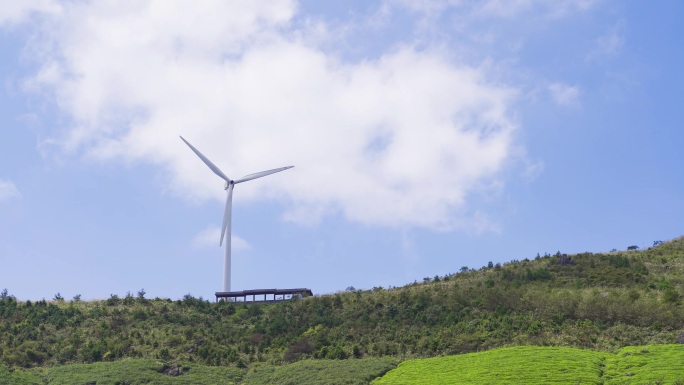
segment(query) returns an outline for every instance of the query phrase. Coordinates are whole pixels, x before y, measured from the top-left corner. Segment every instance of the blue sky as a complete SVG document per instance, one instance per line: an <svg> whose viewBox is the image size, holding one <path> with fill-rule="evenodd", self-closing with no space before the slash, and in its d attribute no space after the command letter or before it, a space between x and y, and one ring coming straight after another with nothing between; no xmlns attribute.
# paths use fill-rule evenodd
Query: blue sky
<svg viewBox="0 0 684 385"><path fill-rule="evenodd" d="M205 2L156 1L106 2L34 0L0 5L0 115L3 139L0 143L0 286L21 299L51 299L58 291L65 297L101 298L145 289L149 296L178 298L188 293L210 299L221 286L223 254L218 244L224 197L223 185L177 137L182 134L232 178L293 163L294 169L236 186L233 207L233 289L308 287L316 293L331 293L350 287L396 286L473 267L559 251L569 253L641 247L683 235L684 201L683 155L684 89L681 17L684 7L679 1L629 2L602 0L441 1L437 0Z"/></svg>

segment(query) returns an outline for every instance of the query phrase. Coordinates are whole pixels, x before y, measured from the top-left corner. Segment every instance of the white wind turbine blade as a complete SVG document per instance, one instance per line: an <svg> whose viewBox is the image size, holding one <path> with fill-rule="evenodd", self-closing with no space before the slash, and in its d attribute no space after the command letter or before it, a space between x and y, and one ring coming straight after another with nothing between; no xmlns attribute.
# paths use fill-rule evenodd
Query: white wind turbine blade
<svg viewBox="0 0 684 385"><path fill-rule="evenodd" d="M234 182L235 184L255 179L286 170L295 167L293 166L288 166L286 167L278 168L247 175L239 179Z"/></svg>
<svg viewBox="0 0 684 385"><path fill-rule="evenodd" d="M222 171L207 158L204 155L181 136L180 137L190 148L214 173L226 181L226 182L230 183L230 178L225 175Z"/></svg>
<svg viewBox="0 0 684 385"><path fill-rule="evenodd" d="M229 183L225 208L224 213L220 242L220 246L222 245L224 237L226 234L226 230L231 220L232 202L232 196L234 185L231 183ZM230 236L230 234L227 235Z"/></svg>

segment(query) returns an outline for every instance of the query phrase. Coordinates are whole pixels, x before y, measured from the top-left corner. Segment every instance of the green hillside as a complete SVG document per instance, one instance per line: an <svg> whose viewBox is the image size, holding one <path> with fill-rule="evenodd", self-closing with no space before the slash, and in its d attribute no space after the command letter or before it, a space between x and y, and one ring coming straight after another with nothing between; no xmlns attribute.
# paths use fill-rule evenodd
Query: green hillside
<svg viewBox="0 0 684 385"><path fill-rule="evenodd" d="M43 384L39 377L33 374L18 370L14 370L10 371L5 366L0 365L0 384L7 385L41 385Z"/></svg>
<svg viewBox="0 0 684 385"><path fill-rule="evenodd" d="M604 379L606 385L633 384L665 384L684 385L684 345L652 345L637 347L628 347L621 349L615 354L610 356L606 361Z"/></svg>
<svg viewBox="0 0 684 385"><path fill-rule="evenodd" d="M217 367L185 364L177 365L165 365L158 361L146 359L125 359L113 362L102 362L90 364L76 364L61 366L56 366L49 369L44 377L48 384L83 384L116 385L124 384L133 385L143 384L176 385L227 384L235 384L244 376L244 370L228 367ZM176 369L176 376L171 374Z"/></svg>
<svg viewBox="0 0 684 385"><path fill-rule="evenodd" d="M323 384L332 385L367 385L372 380L381 376L397 365L397 360L389 358L369 358L365 359L333 360L305 360L290 364L278 366L254 366L247 374L242 383L246 385L319 385Z"/></svg>
<svg viewBox="0 0 684 385"><path fill-rule="evenodd" d="M372 385L421 385L460 384L475 385L506 384L587 384L598 385L602 384L602 372L607 353L563 347L515 347L491 350L484 352L452 356L412 360L402 362L397 369L391 371L379 380L374 381Z"/></svg>
<svg viewBox="0 0 684 385"><path fill-rule="evenodd" d="M281 366L265 365L255 365L250 370L227 367L206 366L199 364L164 364L158 360L142 359L125 359L112 362L102 362L90 364L80 364L60 365L48 368L36 368L28 370L15 370L11 372L5 367L0 366L0 385L72 385L76 384L119 385L123 384L130 385L152 384L159 385L211 385L222 384L263 385L268 384L291 385L366 385L372 380L382 375L397 366L397 361L390 358L369 358L367 359L333 360L306 360Z"/></svg>
<svg viewBox="0 0 684 385"><path fill-rule="evenodd" d="M441 385L558 384L581 384L612 385L643 384L684 384L684 345L650 345L620 349L616 354L572 348L558 347L518 347L497 349L484 352L452 356L410 360L404 362L381 378L372 382L373 385Z"/></svg>
<svg viewBox="0 0 684 385"><path fill-rule="evenodd" d="M111 297L102 301L81 301L77 298L19 302L7 291L0 294L0 365L13 369L48 368L71 364L114 363L126 359L143 359L157 362L228 368L251 374L255 368L276 367L273 372L286 373L279 366L304 360L336 360L389 357L397 361L484 351L499 347L528 346L563 346L613 352L627 346L655 344L673 344L684 340L684 239L680 238L648 249L605 253L562 254L538 256L502 263L493 262L479 269L454 266L455 274L440 275L398 288L377 288L363 291L350 288L343 292L272 304L253 304L215 303L188 295L179 300L144 298L144 292ZM19 375L3 371L0 376Z"/></svg>
<svg viewBox="0 0 684 385"><path fill-rule="evenodd" d="M659 384L684 385L684 345L648 345L624 348L615 353L602 352L563 347L523 347L501 348L477 353L403 361L395 370L397 360L377 358L341 360L306 360L284 365L254 365L250 370L225 367L215 367L184 363L171 365L148 359L128 359L90 364L75 364L12 372L0 366L0 384L7 385L40 384L50 385L95 384L102 385L177 384L306 385L420 385L461 384L465 385L544 384L593 384L600 385Z"/></svg>

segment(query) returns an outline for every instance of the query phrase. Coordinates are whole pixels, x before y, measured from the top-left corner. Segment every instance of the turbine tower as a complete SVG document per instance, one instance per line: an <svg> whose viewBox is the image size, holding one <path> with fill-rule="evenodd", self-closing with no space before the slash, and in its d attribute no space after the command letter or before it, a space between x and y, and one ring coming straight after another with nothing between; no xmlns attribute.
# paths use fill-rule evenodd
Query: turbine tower
<svg viewBox="0 0 684 385"><path fill-rule="evenodd" d="M290 166L269 170L247 175L237 180L233 180L228 177L215 165L198 150L180 135L180 137L201 160L217 175L225 181L225 190L227 190L227 197L224 214L219 246L221 246L225 237L226 238L225 247L224 272L223 277L223 292L230 292L231 282L231 224L232 196L234 185L266 176L275 173L286 170L295 166Z"/></svg>

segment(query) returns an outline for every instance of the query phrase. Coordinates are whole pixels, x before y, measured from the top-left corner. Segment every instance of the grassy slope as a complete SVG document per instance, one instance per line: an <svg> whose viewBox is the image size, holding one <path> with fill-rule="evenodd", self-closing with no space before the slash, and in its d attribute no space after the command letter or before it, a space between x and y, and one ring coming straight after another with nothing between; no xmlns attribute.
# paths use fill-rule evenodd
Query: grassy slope
<svg viewBox="0 0 684 385"><path fill-rule="evenodd" d="M542 384L591 384L604 385L649 384L684 384L684 345L648 345L646 346L624 348L614 354L572 348L550 347L525 347L503 348L477 353L405 361L381 378L372 382L373 385L443 385L461 384L465 385Z"/></svg>
<svg viewBox="0 0 684 385"><path fill-rule="evenodd" d="M201 365L179 364L180 367L188 371L181 376L171 376L160 373L163 363L154 360L138 359L126 359L114 362L86 364L74 364L49 368L44 375L48 385L82 384L95 383L99 385L109 385L126 384L130 385L147 384L171 385L236 384L244 376L244 370L228 367L213 367Z"/></svg>
<svg viewBox="0 0 684 385"><path fill-rule="evenodd" d="M28 371L16 370L11 372L4 367L0 366L0 385L75 385L93 384L104 385L118 385L122 384L131 385L151 384L162 385L213 385L222 384L229 385L238 384L244 375L246 370L227 367L213 367L201 365L184 364L178 365L184 369L185 373L179 376L172 376L161 373L164 366L161 362L145 359L125 359L120 361L103 363L61 365L48 368L38 368Z"/></svg>
<svg viewBox="0 0 684 385"><path fill-rule="evenodd" d="M372 380L382 375L397 365L397 360L389 358L372 358L370 359L333 360L332 361L310 360L300 361L292 364L281 366L268 366L252 367L243 381L245 385L268 385L272 384L287 385L366 385Z"/></svg>
<svg viewBox="0 0 684 385"><path fill-rule="evenodd" d="M571 348L553 347L515 347L497 349L478 353L404 361L398 368L389 372L380 379L373 382L374 385L400 385L483 384L601 384L600 373L606 353Z"/></svg>
<svg viewBox="0 0 684 385"><path fill-rule="evenodd" d="M604 378L606 385L659 383L684 385L684 345L649 345L638 347L627 347L619 350L616 354L607 358Z"/></svg>
<svg viewBox="0 0 684 385"><path fill-rule="evenodd" d="M144 359L126 359L113 362L103 362L91 364L75 364L33 369L29 371L16 370L11 372L0 365L0 385L80 385L84 384L115 385L121 384L134 385L148 384L165 385L216 385L220 384L263 385L269 384L290 385L366 385L372 380L382 375L397 366L397 360L389 358L371 358L369 359L335 360L307 360L281 366L263 365L254 367L250 370L225 367L215 367L185 363L177 365L186 372L178 376L171 376L160 373L164 366L160 361Z"/></svg>
<svg viewBox="0 0 684 385"><path fill-rule="evenodd" d="M34 374L18 370L11 372L4 366L0 365L0 384L5 385L41 385L42 383L39 378Z"/></svg>
<svg viewBox="0 0 684 385"><path fill-rule="evenodd" d="M684 384L684 345L649 345L623 348L615 354L564 347L521 347L503 348L477 353L405 361L392 371L397 361L390 358L353 359L347 360L306 360L282 366L265 365L252 367L245 375L245 370L189 364L178 365L187 370L185 374L175 377L161 374L162 363L154 360L130 359L104 363L68 365L22 371L9 372L6 368L0 366L0 384L7 385L63 385L96 383L100 385L128 384L133 385L144 384L175 385L187 384L296 385L367 385L419 385L462 384L466 385L541 384L585 384L608 385L639 384Z"/></svg>

